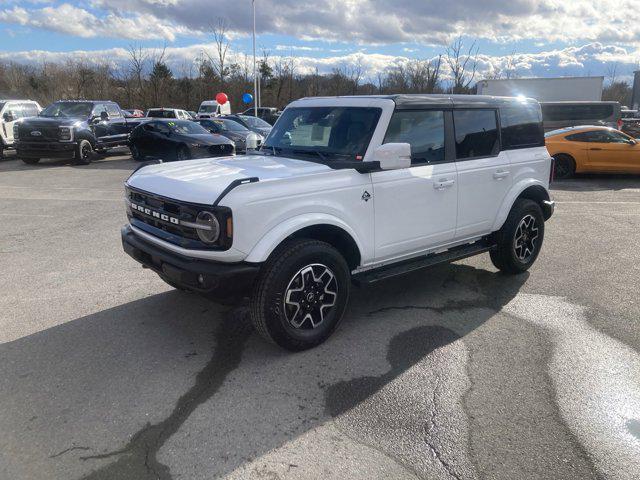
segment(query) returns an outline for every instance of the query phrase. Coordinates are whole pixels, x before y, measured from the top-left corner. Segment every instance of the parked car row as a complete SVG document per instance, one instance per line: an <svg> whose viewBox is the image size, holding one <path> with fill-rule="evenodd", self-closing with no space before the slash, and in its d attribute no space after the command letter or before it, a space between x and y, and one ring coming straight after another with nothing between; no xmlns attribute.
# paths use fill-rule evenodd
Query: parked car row
<svg viewBox="0 0 640 480"><path fill-rule="evenodd" d="M228 103L221 105L214 101L203 101L198 113L176 108L151 108L146 113L138 109L122 110L116 102L97 100L68 100L55 102L43 110L38 103L30 100L0 100L0 156L5 149L15 148L18 157L28 164L38 163L42 158L64 158L73 159L80 164L90 163L96 153L103 153L112 147L129 146L135 159L159 158L166 161L242 153L259 148L272 128L270 124L258 117L242 114L232 115ZM262 114L275 116L277 109L265 109Z"/></svg>

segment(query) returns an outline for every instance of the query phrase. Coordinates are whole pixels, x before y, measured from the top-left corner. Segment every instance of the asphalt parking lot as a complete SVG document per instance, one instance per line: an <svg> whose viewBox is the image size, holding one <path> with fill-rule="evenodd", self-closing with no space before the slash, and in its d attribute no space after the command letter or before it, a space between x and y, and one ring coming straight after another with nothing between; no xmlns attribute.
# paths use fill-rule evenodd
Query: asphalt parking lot
<svg viewBox="0 0 640 480"><path fill-rule="evenodd" d="M122 253L119 228L125 221L122 184L135 165L123 151L84 167L48 160L32 167L10 157L0 161L0 479L262 479L371 478L488 479L638 479L640 472L640 177L593 176L555 183L556 214L547 225L543 252L530 272L517 278L497 274L486 255L417 273L364 290L355 290L345 323L324 346L299 354L289 354L263 342L248 326L246 309L217 305L192 294L175 291Z"/></svg>

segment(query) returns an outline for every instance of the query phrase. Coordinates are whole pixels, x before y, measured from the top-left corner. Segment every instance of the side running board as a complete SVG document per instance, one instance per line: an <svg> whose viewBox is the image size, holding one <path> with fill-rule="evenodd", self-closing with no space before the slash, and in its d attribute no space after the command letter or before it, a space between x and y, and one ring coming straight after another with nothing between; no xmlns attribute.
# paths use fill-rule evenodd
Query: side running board
<svg viewBox="0 0 640 480"><path fill-rule="evenodd" d="M486 240L482 240L472 244L455 247L444 252L431 254L378 268L360 273L354 275L352 279L355 284L361 286L369 285L377 282L383 280L440 264L459 260L482 253L489 251L495 248L495 244Z"/></svg>
<svg viewBox="0 0 640 480"><path fill-rule="evenodd" d="M248 177L250 178L238 179L231 182L220 194L213 204L214 207L218 205L223 198L231 191L238 186L244 184L250 183L254 183L259 181L259 177Z"/></svg>

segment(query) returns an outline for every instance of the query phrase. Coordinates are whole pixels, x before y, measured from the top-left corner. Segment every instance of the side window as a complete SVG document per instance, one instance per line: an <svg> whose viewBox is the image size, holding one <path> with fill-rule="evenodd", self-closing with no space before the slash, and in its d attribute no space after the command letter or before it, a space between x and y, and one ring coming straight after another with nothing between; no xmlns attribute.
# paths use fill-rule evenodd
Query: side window
<svg viewBox="0 0 640 480"><path fill-rule="evenodd" d="M615 131L606 131L604 132L608 139L607 141L610 143L628 143L632 139L631 138L619 132Z"/></svg>
<svg viewBox="0 0 640 480"><path fill-rule="evenodd" d="M106 107L107 112L111 118L116 118L121 117L121 114L119 108L114 104L107 104Z"/></svg>
<svg viewBox="0 0 640 480"><path fill-rule="evenodd" d="M32 103L23 103L22 106L23 113L25 117L37 116L38 114L38 109L36 105Z"/></svg>
<svg viewBox="0 0 640 480"><path fill-rule="evenodd" d="M145 131L152 132L156 131L156 126L155 122L150 122L143 124L143 128Z"/></svg>
<svg viewBox="0 0 640 480"><path fill-rule="evenodd" d="M22 108L20 104L9 104L6 109L6 112L10 112L14 120L20 119L24 116Z"/></svg>
<svg viewBox="0 0 640 480"><path fill-rule="evenodd" d="M499 154L499 141L497 125L496 110L479 110L454 110L453 114L455 127L456 157L459 159L493 156Z"/></svg>
<svg viewBox="0 0 640 480"><path fill-rule="evenodd" d="M411 147L411 164L425 164L445 161L445 155L444 112L435 110L395 111L392 117L383 143L409 143Z"/></svg>
<svg viewBox="0 0 640 480"><path fill-rule="evenodd" d="M601 131L589 131L585 132L582 132L566 136L566 140L571 141L579 142L596 143L603 143L607 142L607 138L603 135Z"/></svg>
<svg viewBox="0 0 640 480"><path fill-rule="evenodd" d="M103 104L96 104L93 109L92 114L92 116L99 117L100 117L102 112L107 112L106 106Z"/></svg>
<svg viewBox="0 0 640 480"><path fill-rule="evenodd" d="M502 137L502 145L503 149L512 149L544 146L544 133L540 108L538 104L524 103L518 103L500 108L501 131Z"/></svg>

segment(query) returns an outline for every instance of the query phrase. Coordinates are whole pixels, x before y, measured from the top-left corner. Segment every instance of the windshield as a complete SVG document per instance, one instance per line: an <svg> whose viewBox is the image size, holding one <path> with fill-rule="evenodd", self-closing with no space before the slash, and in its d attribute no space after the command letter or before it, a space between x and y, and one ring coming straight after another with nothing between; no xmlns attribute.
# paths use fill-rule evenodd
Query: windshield
<svg viewBox="0 0 640 480"><path fill-rule="evenodd" d="M239 123L235 121L226 119L218 119L213 121L223 130L241 132L246 132L249 130Z"/></svg>
<svg viewBox="0 0 640 480"><path fill-rule="evenodd" d="M147 117L154 118L174 118L176 117L176 113L172 110L149 110L147 113Z"/></svg>
<svg viewBox="0 0 640 480"><path fill-rule="evenodd" d="M265 121L257 117L244 115L238 115L238 117L248 125L254 128L271 128L271 125Z"/></svg>
<svg viewBox="0 0 640 480"><path fill-rule="evenodd" d="M190 121L173 121L165 123L173 132L181 134L211 134L200 125L194 122Z"/></svg>
<svg viewBox="0 0 640 480"><path fill-rule="evenodd" d="M39 116L48 117L89 117L93 107L93 103L83 102L57 102L50 105L41 112Z"/></svg>
<svg viewBox="0 0 640 480"><path fill-rule="evenodd" d="M327 158L333 156L347 157L353 160L361 160L365 153L381 113L380 108L360 107L307 107L303 108L289 108L283 113L264 144L262 150L272 149L279 150L284 154L295 155L309 153L321 158Z"/></svg>
<svg viewBox="0 0 640 480"><path fill-rule="evenodd" d="M217 105L201 105L199 109L199 112L206 113L215 113L217 109Z"/></svg>

